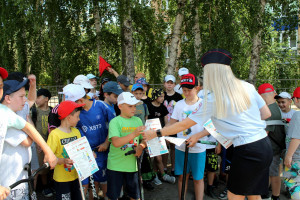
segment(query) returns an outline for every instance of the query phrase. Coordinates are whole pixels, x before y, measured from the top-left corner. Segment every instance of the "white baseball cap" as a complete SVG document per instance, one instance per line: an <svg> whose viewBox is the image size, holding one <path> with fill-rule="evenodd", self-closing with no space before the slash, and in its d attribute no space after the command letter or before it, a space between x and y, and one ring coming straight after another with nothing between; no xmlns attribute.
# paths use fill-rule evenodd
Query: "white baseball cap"
<svg viewBox="0 0 300 200"><path fill-rule="evenodd" d="M79 75L75 77L73 81L73 83L77 85L81 85L83 88L88 89L92 89L94 88L90 83L88 78L84 75Z"/></svg>
<svg viewBox="0 0 300 200"><path fill-rule="evenodd" d="M138 100L137 100L133 94L129 92L122 92L118 97L117 99L118 105L123 104L125 103L130 105L134 105L142 101Z"/></svg>
<svg viewBox="0 0 300 200"><path fill-rule="evenodd" d="M66 85L63 89L63 92L62 92L65 96L65 100L69 100L74 102L80 99L86 95L86 93L84 89L81 85L71 84Z"/></svg>
<svg viewBox="0 0 300 200"><path fill-rule="evenodd" d="M281 92L280 94L275 96L275 99L282 98L286 98L291 100L292 98L290 94L286 92Z"/></svg>
<svg viewBox="0 0 300 200"><path fill-rule="evenodd" d="M171 81L175 83L176 80L174 76L172 75L166 75L165 78L165 82Z"/></svg>
<svg viewBox="0 0 300 200"><path fill-rule="evenodd" d="M189 73L189 70L186 68L180 68L178 71L178 75L181 76Z"/></svg>

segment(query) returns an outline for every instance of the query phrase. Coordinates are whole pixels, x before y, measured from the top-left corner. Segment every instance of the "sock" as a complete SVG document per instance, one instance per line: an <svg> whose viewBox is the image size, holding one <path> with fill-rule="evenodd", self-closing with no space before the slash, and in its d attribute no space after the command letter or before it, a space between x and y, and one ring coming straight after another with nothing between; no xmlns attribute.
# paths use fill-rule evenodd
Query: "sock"
<svg viewBox="0 0 300 200"><path fill-rule="evenodd" d="M276 196L272 195L271 199L274 200L279 200L279 196Z"/></svg>

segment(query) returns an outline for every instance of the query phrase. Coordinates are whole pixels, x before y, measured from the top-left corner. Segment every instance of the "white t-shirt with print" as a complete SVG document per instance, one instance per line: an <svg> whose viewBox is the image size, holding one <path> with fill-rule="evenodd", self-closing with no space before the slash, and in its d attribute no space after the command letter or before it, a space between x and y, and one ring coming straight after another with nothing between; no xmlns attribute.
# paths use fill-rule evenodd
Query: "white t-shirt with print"
<svg viewBox="0 0 300 200"><path fill-rule="evenodd" d="M297 110L291 109L290 111L286 113L281 111L282 110L280 110L282 118L282 119L286 119L291 120L293 115L296 111Z"/></svg>
<svg viewBox="0 0 300 200"><path fill-rule="evenodd" d="M198 108L201 101L200 98L199 99L195 104L191 105L186 104L185 99L178 101L175 106L174 109L173 113L171 117L172 118L179 121L183 121L186 118L194 111ZM199 124L196 124L190 128L181 132L177 133L177 137L179 138L183 138L187 139L192 135L200 132L203 130L203 126ZM207 145L198 143L193 147L189 148L189 153L200 153L205 151L206 150L206 146ZM175 148L181 151L185 151L185 143L184 143L180 146L176 146ZM207 138L208 137L204 137L200 139L202 140L206 140Z"/></svg>

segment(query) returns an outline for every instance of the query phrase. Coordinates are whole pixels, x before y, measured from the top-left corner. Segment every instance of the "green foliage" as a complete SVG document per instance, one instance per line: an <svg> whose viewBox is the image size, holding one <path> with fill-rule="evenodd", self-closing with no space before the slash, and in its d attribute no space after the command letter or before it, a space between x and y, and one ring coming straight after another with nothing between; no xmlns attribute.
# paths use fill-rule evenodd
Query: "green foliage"
<svg viewBox="0 0 300 200"><path fill-rule="evenodd" d="M54 84L61 85L66 83L69 78L71 82L76 75L91 73L98 74L98 65L97 44L101 45L101 55L121 74L124 70L122 63L121 38L120 22L126 11L123 1L114 1L84 0L80 1L62 0L53 1L49 0L40 1L26 0L2 0L0 4L0 66L6 68L9 72L14 71L33 73L37 76L38 84ZM283 47L287 45L276 40L277 32L273 29L284 29L288 35L295 34L292 27L296 27L299 21L297 17L299 9L299 0L269 0L261 19L257 16L260 8L259 0L194 0L195 4L187 3L184 12L185 18L182 33L182 39L180 49L181 53L178 62L179 67L188 67L193 74L202 75L202 68L197 68L194 47L194 34L192 29L195 23L193 5L198 9L201 41L201 54L212 48L223 48L229 50L234 56L232 68L236 76L242 79L248 79L252 40L259 27L263 28L261 59L257 79L276 79L299 78L299 56L295 56L294 51ZM170 41L172 28L177 12L177 0L127 0L132 5L131 14L133 30L135 65L136 71L146 72L148 81L152 83L161 83L166 70L165 48ZM100 33L96 33L94 13L99 12L100 18ZM278 88L280 84L285 88L293 87L295 83L290 83L286 81L281 83L273 82ZM109 76L106 71L103 76ZM154 7L157 2L158 8Z"/></svg>

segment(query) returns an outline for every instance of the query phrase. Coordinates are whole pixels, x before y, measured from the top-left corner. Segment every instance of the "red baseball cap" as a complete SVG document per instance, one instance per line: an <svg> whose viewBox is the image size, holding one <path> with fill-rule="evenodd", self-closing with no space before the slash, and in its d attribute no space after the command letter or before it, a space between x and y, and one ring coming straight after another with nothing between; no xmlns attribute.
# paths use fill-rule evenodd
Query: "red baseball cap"
<svg viewBox="0 0 300 200"><path fill-rule="evenodd" d="M62 119L63 119L73 112L76 108L84 106L86 104L78 104L72 101L68 100L66 101L64 101L59 105L57 113L58 113L60 121Z"/></svg>
<svg viewBox="0 0 300 200"><path fill-rule="evenodd" d="M6 79L8 77L8 73L4 68L0 67L0 77L1 75L2 79Z"/></svg>
<svg viewBox="0 0 300 200"><path fill-rule="evenodd" d="M292 99L293 98L300 98L300 87L298 87L294 90L293 95Z"/></svg>
<svg viewBox="0 0 300 200"><path fill-rule="evenodd" d="M258 93L261 94L267 93L275 91L272 85L268 83L265 83L261 85L258 87Z"/></svg>

